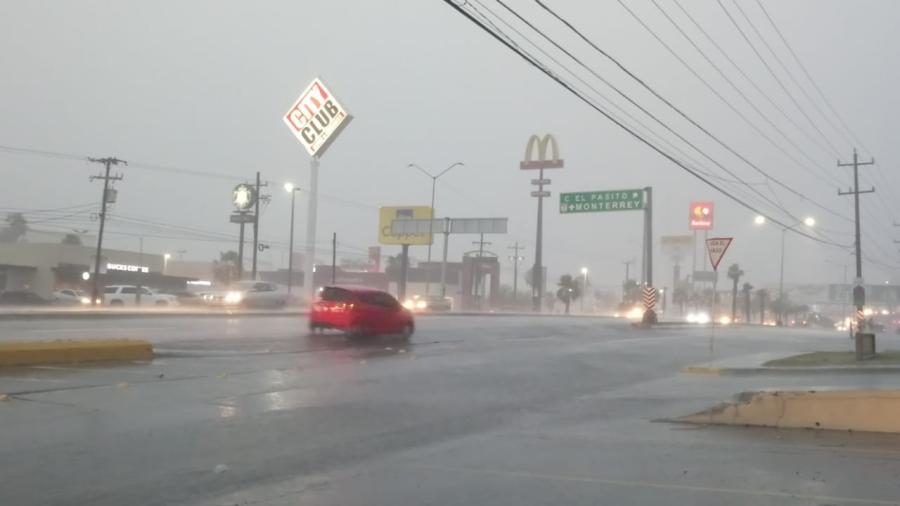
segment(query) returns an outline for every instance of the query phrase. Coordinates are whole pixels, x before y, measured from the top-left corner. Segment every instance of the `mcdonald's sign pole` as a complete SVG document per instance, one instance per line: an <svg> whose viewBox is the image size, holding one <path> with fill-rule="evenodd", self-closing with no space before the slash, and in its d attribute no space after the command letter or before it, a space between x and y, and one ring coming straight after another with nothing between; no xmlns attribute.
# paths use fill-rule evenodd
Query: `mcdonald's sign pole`
<svg viewBox="0 0 900 506"><path fill-rule="evenodd" d="M544 288L544 274L542 252L543 226L543 198L550 196L550 191L544 190L544 186L550 185L551 179L544 179L544 169L556 169L563 168L564 164L559 155L559 149L556 139L549 133L540 138L536 135L532 135L527 141L524 159L520 164L520 170L539 170L539 178L531 180L532 185L538 186L537 190L531 192L531 196L538 199L537 213L536 236L534 263L532 270L532 293L533 311L539 313L542 309L542 303ZM548 146L550 150L551 157L548 158Z"/></svg>

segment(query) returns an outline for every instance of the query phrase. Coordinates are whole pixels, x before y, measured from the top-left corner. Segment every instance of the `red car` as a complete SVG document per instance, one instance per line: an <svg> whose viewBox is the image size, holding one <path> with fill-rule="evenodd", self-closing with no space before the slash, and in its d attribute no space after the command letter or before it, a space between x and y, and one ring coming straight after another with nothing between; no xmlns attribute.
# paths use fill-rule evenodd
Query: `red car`
<svg viewBox="0 0 900 506"><path fill-rule="evenodd" d="M415 327L414 320L411 312L403 307L392 295L376 289L364 287L326 286L320 291L320 297L311 308L309 318L309 327L312 332L328 329L341 330L352 336L383 334L399 334L408 339L413 334Z"/></svg>

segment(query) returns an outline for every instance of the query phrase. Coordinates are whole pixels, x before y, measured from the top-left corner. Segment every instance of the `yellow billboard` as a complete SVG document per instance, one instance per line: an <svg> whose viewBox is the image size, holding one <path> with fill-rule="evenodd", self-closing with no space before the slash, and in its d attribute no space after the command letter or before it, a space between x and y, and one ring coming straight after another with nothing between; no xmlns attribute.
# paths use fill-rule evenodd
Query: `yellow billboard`
<svg viewBox="0 0 900 506"><path fill-rule="evenodd" d="M396 235L392 234L391 225L393 220L402 219L433 219L432 209L427 206L392 206L390 207L381 207L379 214L379 243L385 245L429 245L432 241L432 237L427 234L423 235Z"/></svg>

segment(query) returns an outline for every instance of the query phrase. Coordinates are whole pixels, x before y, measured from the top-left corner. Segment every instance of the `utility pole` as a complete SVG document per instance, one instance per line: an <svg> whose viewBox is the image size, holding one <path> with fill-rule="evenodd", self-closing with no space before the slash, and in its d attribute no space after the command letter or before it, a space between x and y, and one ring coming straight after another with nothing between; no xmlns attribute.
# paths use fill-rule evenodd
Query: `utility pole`
<svg viewBox="0 0 900 506"><path fill-rule="evenodd" d="M634 263L634 260L631 260L622 262L625 266L625 278L624 283L627 283L630 278L630 265Z"/></svg>
<svg viewBox="0 0 900 506"><path fill-rule="evenodd" d="M107 209L107 203L111 203L114 199L110 193L109 182L123 179L122 175L110 176L110 170L112 165L127 165L127 162L114 157L107 157L105 158L88 158L89 162L100 163L105 166L105 170L104 175L90 176L90 182L99 179L103 180L103 192L101 200L101 211L99 215L100 220L97 244L95 255L92 289L91 305L96 305L100 294L99 277L102 252L102 245Z"/></svg>
<svg viewBox="0 0 900 506"><path fill-rule="evenodd" d="M513 296L514 303L517 299L517 291L518 269L518 262L525 259L519 255L519 251L525 249L524 245L520 247L517 241L514 246L510 246L507 248L515 251L513 255L509 257L514 263Z"/></svg>
<svg viewBox="0 0 900 506"><path fill-rule="evenodd" d="M874 193L874 187L869 190L860 191L859 186L859 181L858 170L859 166L874 165L874 157L868 162L859 162L856 149L854 147L853 154L853 159L852 163L845 163L837 162L838 167L853 166L853 188L846 192L837 191L839 195L854 195L855 227L855 239L856 273L855 286L853 291L854 299L854 304L857 310L857 340L859 340L865 320L863 311L865 303L865 293L862 269L861 238L860 212L859 197L860 193Z"/></svg>
<svg viewBox="0 0 900 506"><path fill-rule="evenodd" d="M259 248L259 213L260 201L263 197L260 193L260 187L269 185L266 183L261 183L260 172L257 170L256 175L255 189L256 193L256 200L254 206L254 214L253 227L254 237L252 263L252 279L257 280L257 256Z"/></svg>

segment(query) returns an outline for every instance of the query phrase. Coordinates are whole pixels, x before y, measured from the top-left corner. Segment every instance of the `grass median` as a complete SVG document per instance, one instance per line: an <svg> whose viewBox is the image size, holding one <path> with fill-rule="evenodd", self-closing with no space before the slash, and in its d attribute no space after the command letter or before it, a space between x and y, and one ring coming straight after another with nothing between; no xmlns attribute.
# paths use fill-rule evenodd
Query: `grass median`
<svg viewBox="0 0 900 506"><path fill-rule="evenodd" d="M836 366L863 366L896 365L900 366L900 351L886 351L876 354L874 358L861 362L856 360L855 352L811 352L773 360L764 363L763 366L768 367L813 367Z"/></svg>

